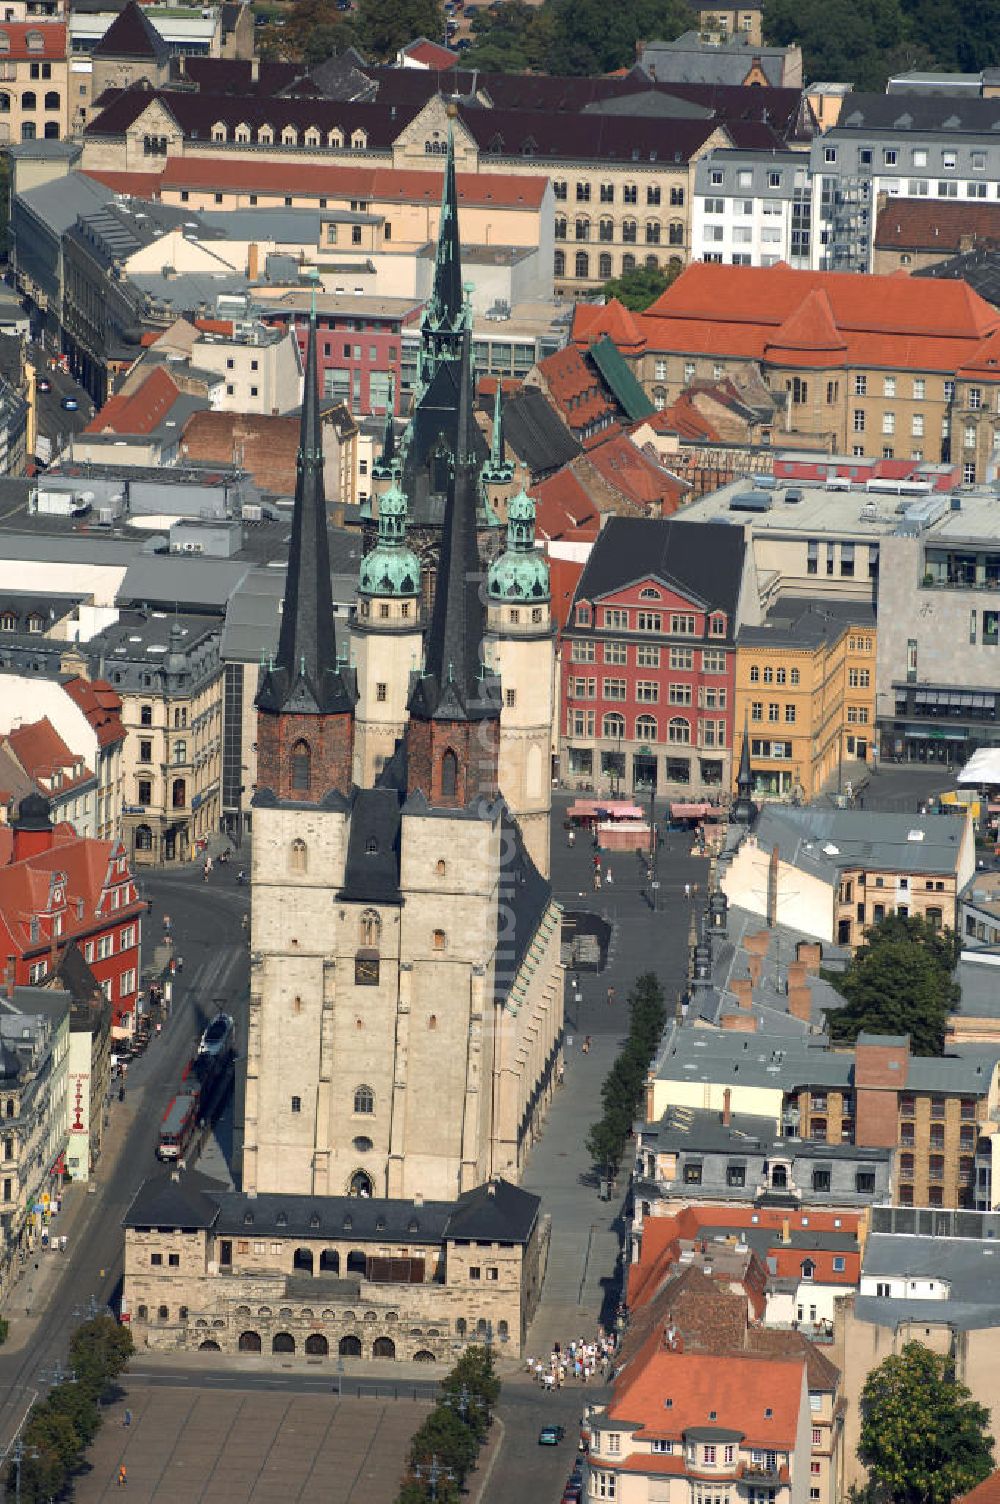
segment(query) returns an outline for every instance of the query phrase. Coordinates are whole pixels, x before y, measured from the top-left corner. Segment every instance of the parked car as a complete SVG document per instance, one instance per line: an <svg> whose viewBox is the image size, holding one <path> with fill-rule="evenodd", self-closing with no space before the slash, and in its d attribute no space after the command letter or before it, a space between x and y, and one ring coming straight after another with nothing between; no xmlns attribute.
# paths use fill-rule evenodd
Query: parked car
<svg viewBox="0 0 1000 1504"><path fill-rule="evenodd" d="M77 398L72 396L66 396L61 399L61 406L64 410L71 411L76 411L79 407L79 403Z"/></svg>
<svg viewBox="0 0 1000 1504"><path fill-rule="evenodd" d="M564 1427L560 1425L546 1425L539 1431L538 1444L542 1446L556 1446L564 1439L565 1433Z"/></svg>
<svg viewBox="0 0 1000 1504"><path fill-rule="evenodd" d="M575 1482L572 1479L566 1483L562 1498L562 1504L580 1504L583 1492L582 1479Z"/></svg>
<svg viewBox="0 0 1000 1504"><path fill-rule="evenodd" d="M51 381L43 377L36 380L36 389L41 392L51 392Z"/></svg>

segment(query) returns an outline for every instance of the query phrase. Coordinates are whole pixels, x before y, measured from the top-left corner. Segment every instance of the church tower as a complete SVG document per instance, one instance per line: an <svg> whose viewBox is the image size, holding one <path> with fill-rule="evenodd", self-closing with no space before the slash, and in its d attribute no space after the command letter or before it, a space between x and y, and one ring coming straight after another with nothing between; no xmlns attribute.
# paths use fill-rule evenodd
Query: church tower
<svg viewBox="0 0 1000 1504"><path fill-rule="evenodd" d="M419 560L407 544L407 503L395 477L378 499L378 543L361 561L358 600L351 630L352 661L356 670L359 695L354 742L354 782L361 787L370 788L403 735L411 675L421 670L422 646Z"/></svg>
<svg viewBox="0 0 1000 1504"><path fill-rule="evenodd" d="M548 564L535 546L535 504L522 489L507 505L507 547L488 571L488 658L504 685L499 748L499 788L517 821L530 856L543 877L549 876L549 820L551 808L551 756L555 663Z"/></svg>
<svg viewBox="0 0 1000 1504"><path fill-rule="evenodd" d="M316 368L316 312L310 319L291 540L277 655L266 670L258 695L258 782L253 819L251 986L247 1048L243 1185L246 1190L310 1193L322 1185L328 1149L316 1127L327 1120L320 1105L333 1077L327 1021L333 1002L334 973L327 963L326 946L330 922L330 891L343 880L352 763L356 691L353 676L338 658L332 600Z"/></svg>
<svg viewBox="0 0 1000 1504"><path fill-rule="evenodd" d="M508 504L514 491L514 466L505 456L503 436L501 379L498 374L496 382L490 454L482 470L483 499L489 511L502 522L506 522Z"/></svg>

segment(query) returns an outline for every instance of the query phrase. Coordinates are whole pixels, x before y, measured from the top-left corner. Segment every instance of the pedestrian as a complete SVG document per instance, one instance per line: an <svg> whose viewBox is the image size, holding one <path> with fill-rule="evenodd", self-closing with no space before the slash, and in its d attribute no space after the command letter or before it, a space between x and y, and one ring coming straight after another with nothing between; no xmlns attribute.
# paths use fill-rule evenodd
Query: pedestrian
<svg viewBox="0 0 1000 1504"><path fill-rule="evenodd" d="M598 853L593 856L593 864L595 871L599 872L601 869L601 859Z"/></svg>
<svg viewBox="0 0 1000 1504"><path fill-rule="evenodd" d="M176 970L178 973L183 971L183 957L179 954L176 959Z"/></svg>
<svg viewBox="0 0 1000 1504"><path fill-rule="evenodd" d="M584 1054L589 1054L591 1047L591 1037L589 1034L585 1036L581 1049Z"/></svg>
<svg viewBox="0 0 1000 1504"><path fill-rule="evenodd" d="M699 890L699 886L697 882L693 883L693 895L696 901L698 896Z"/></svg>
<svg viewBox="0 0 1000 1504"><path fill-rule="evenodd" d="M132 1414L130 1409L126 1408L123 1417L123 1424L126 1428L130 1427L132 1420Z"/></svg>
<svg viewBox="0 0 1000 1504"><path fill-rule="evenodd" d="M607 1002L610 1007L615 1003L615 989L613 986L609 986L607 990Z"/></svg>
<svg viewBox="0 0 1000 1504"><path fill-rule="evenodd" d="M573 848L575 844L575 831L571 828L570 828L567 835L567 843L569 848Z"/></svg>
<svg viewBox="0 0 1000 1504"><path fill-rule="evenodd" d="M594 887L594 891L600 891L601 887L601 872L599 867L595 869L593 883Z"/></svg>
<svg viewBox="0 0 1000 1504"><path fill-rule="evenodd" d="M689 882L685 882L684 886L684 890L685 898L689 900L691 896L691 886Z"/></svg>
<svg viewBox="0 0 1000 1504"><path fill-rule="evenodd" d="M118 1471L118 1487L121 1488L127 1487L127 1472L125 1464L121 1464Z"/></svg>
<svg viewBox="0 0 1000 1504"><path fill-rule="evenodd" d="M613 875L610 866L606 870L605 876L607 885L609 886L613 885Z"/></svg>

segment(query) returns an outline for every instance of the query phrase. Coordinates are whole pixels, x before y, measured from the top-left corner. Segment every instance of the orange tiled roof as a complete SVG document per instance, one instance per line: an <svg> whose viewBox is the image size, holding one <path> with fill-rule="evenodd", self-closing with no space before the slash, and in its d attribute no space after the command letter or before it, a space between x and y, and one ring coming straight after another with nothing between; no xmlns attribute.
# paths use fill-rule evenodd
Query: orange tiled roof
<svg viewBox="0 0 1000 1504"><path fill-rule="evenodd" d="M413 59L433 71L445 71L454 67L460 58L460 54L422 37L407 45L402 51L402 56Z"/></svg>
<svg viewBox="0 0 1000 1504"><path fill-rule="evenodd" d="M156 199L162 175L156 173L149 173L122 171L112 171L101 169L88 169L86 175L117 193L145 199Z"/></svg>
<svg viewBox="0 0 1000 1504"><path fill-rule="evenodd" d="M155 187L160 196L166 189L200 189L216 191L254 192L366 200L370 202L413 202L439 204L441 191L440 172L382 167L281 163L257 159L223 159L186 156L168 157L163 173L155 177ZM479 206L539 208L548 186L546 177L484 172L457 174L458 202ZM104 183L113 175L96 169L89 174ZM118 174L124 178L146 178L148 174Z"/></svg>
<svg viewBox="0 0 1000 1504"><path fill-rule="evenodd" d="M743 1433L743 1445L794 1449L805 1388L805 1358L778 1359L757 1355L678 1352L664 1346L664 1339L655 1332L643 1352L624 1371L615 1386L613 1398L607 1409L607 1420L639 1425L635 1437L680 1439L689 1428L710 1425Z"/></svg>
<svg viewBox="0 0 1000 1504"><path fill-rule="evenodd" d="M111 397L89 423L83 432L97 434L112 432L125 435L146 435L152 432L167 415L181 393L164 366L157 366L133 395L119 394Z"/></svg>
<svg viewBox="0 0 1000 1504"><path fill-rule="evenodd" d="M571 430L576 431L610 415L613 410L601 391L596 378L575 346L570 345L538 362L538 369L547 384L549 395L559 408L564 420Z"/></svg>
<svg viewBox="0 0 1000 1504"><path fill-rule="evenodd" d="M654 508L657 515L669 515L677 509L690 490L689 485L666 472L621 432L614 432L602 442L586 452L588 460L607 483L644 512Z"/></svg>
<svg viewBox="0 0 1000 1504"><path fill-rule="evenodd" d="M43 59L52 60L66 57L67 41L67 29L65 24L46 21L42 23L32 22L0 22L0 30L9 40L9 48L3 51L3 60ZM43 41L42 49L28 49L27 38L29 34L41 36Z"/></svg>
<svg viewBox="0 0 1000 1504"><path fill-rule="evenodd" d="M659 432L676 432L680 438L716 442L720 442L720 436L714 427L697 408L689 392L683 392L669 407L638 422L634 427L638 428L648 422Z"/></svg>
<svg viewBox="0 0 1000 1504"><path fill-rule="evenodd" d="M100 747L105 747L124 740L126 733L121 720L122 699L106 680L88 680L81 677L74 677L64 683L64 690L83 712L95 733Z"/></svg>
<svg viewBox="0 0 1000 1504"><path fill-rule="evenodd" d="M710 263L692 263L641 319L649 348L748 358L802 366L836 364L955 372L988 334L1000 326L1000 313L961 281L939 282L930 298L921 282L906 277L799 271L780 263L770 268L729 267ZM818 351L806 343L809 335L822 342Z"/></svg>
<svg viewBox="0 0 1000 1504"><path fill-rule="evenodd" d="M91 772L85 765L82 758L71 750L46 716L37 721L14 728L3 738L29 779L45 788L62 773L57 792L62 793L91 778Z"/></svg>
<svg viewBox="0 0 1000 1504"><path fill-rule="evenodd" d="M637 353L646 348L646 337L639 319L616 298L612 298L604 306L586 303L578 303L574 311L573 338L579 348L585 349L594 341L606 335L622 352Z"/></svg>
<svg viewBox="0 0 1000 1504"><path fill-rule="evenodd" d="M57 876L64 884L65 906L61 908L63 922L60 943L94 930L95 920L103 911L102 900L112 860L125 853L119 842L78 837L70 825L63 823L54 828L52 848L16 863L9 860L13 845L13 832L0 841L0 859L6 856L7 864L0 867L0 936L9 948L4 954L36 952L49 946L48 934L31 940L31 918L50 911L50 898ZM130 880L129 902L112 913L121 921L142 911L142 905ZM0 837L8 829L0 826Z"/></svg>
<svg viewBox="0 0 1000 1504"><path fill-rule="evenodd" d="M600 526L599 510L568 464L531 489L536 502L536 524L539 537L551 541L571 536L575 541L596 539Z"/></svg>

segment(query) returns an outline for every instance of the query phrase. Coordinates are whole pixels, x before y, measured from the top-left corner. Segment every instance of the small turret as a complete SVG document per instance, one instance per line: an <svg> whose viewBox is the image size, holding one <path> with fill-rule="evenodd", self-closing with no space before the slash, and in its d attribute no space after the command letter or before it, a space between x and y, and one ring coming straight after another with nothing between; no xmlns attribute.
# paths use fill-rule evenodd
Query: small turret
<svg viewBox="0 0 1000 1504"><path fill-rule="evenodd" d="M359 591L364 596L417 597L420 592L420 566L418 557L407 544L407 526L408 508L404 494L395 479L379 499L378 542L362 561L359 574Z"/></svg>
<svg viewBox="0 0 1000 1504"><path fill-rule="evenodd" d="M488 573L488 593L491 601L521 602L528 603L548 600L550 594L549 571L547 563L535 547L535 504L523 489L511 499L508 507L507 544L505 551L491 564Z"/></svg>

